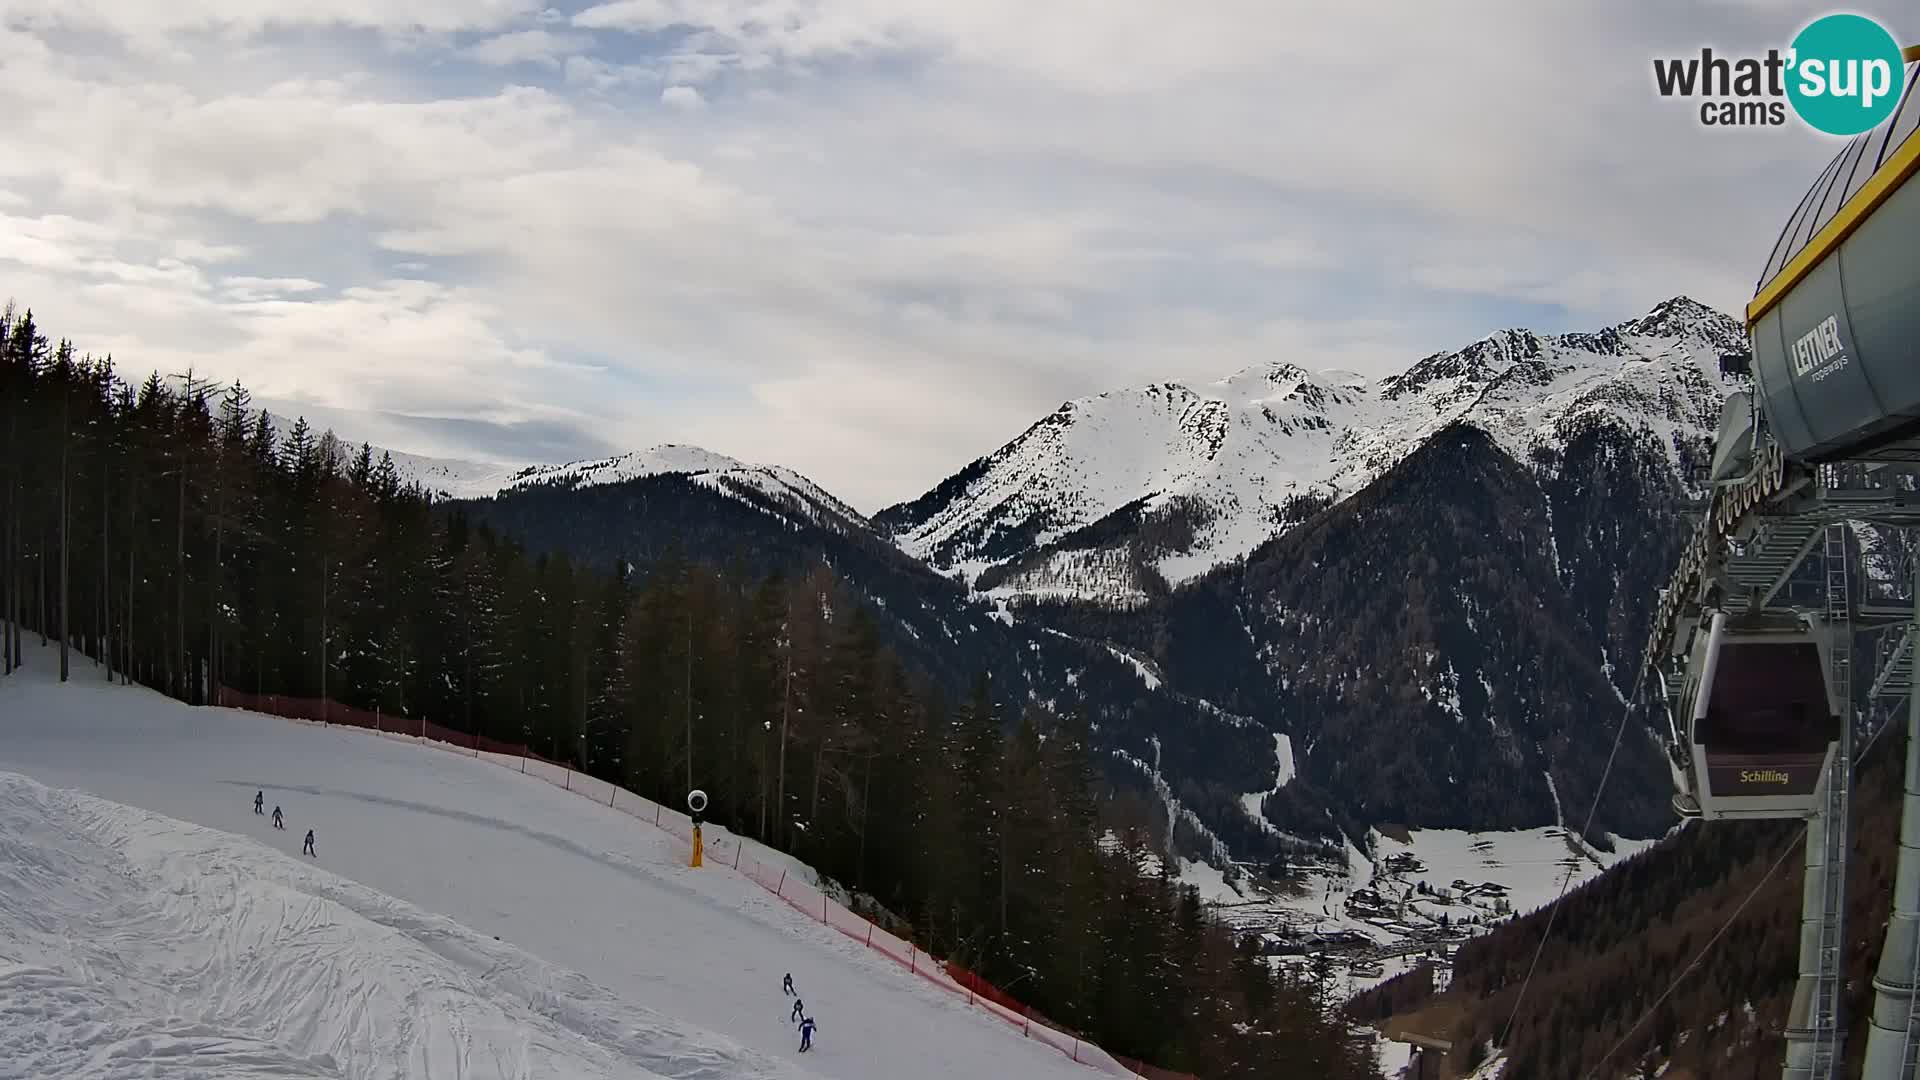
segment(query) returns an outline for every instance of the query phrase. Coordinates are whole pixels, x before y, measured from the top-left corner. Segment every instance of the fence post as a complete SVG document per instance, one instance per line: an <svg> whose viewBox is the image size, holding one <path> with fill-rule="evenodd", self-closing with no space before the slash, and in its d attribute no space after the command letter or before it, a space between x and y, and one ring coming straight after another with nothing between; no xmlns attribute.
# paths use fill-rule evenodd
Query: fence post
<svg viewBox="0 0 1920 1080"><path fill-rule="evenodd" d="M658 828L663 808L660 804L656 804L656 815L654 824Z"/></svg>
<svg viewBox="0 0 1920 1080"><path fill-rule="evenodd" d="M737 871L743 847L743 843L736 837L736 857L734 861L733 868Z"/></svg>
<svg viewBox="0 0 1920 1080"><path fill-rule="evenodd" d="M823 891L822 898L822 918L823 924L830 924L829 915L829 898Z"/></svg>
<svg viewBox="0 0 1920 1080"><path fill-rule="evenodd" d="M873 930L873 923L869 922L869 928L866 939L866 945L869 949L872 947L871 942Z"/></svg>
<svg viewBox="0 0 1920 1080"><path fill-rule="evenodd" d="M570 791L571 769L565 771L563 785L564 790ZM610 807L612 800L610 795L610 797Z"/></svg>
<svg viewBox="0 0 1920 1080"><path fill-rule="evenodd" d="M522 749L520 773L525 774L526 756L525 748L523 747Z"/></svg>
<svg viewBox="0 0 1920 1080"><path fill-rule="evenodd" d="M778 885L776 888L775 893L778 897L783 895L784 883L787 871L783 869L781 877Z"/></svg>
<svg viewBox="0 0 1920 1080"><path fill-rule="evenodd" d="M617 795L620 789L615 785L610 792L609 801L609 807L613 808Z"/></svg>
<svg viewBox="0 0 1920 1080"><path fill-rule="evenodd" d="M910 970L911 973L917 973L917 947L911 942L909 942Z"/></svg>
<svg viewBox="0 0 1920 1080"><path fill-rule="evenodd" d="M1077 1037L1074 1040L1072 1059L1075 1063L1078 1063L1078 1051L1079 1041Z"/></svg>
<svg viewBox="0 0 1920 1080"><path fill-rule="evenodd" d="M381 714L379 706L376 706L376 733L383 731Z"/></svg>

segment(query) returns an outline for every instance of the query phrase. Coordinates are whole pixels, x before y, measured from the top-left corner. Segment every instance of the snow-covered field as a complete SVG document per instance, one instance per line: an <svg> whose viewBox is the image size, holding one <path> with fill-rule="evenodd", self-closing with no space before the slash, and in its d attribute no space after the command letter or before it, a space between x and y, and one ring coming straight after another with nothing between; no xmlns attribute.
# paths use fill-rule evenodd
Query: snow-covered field
<svg viewBox="0 0 1920 1080"><path fill-rule="evenodd" d="M1182 859L1177 869L1182 882L1195 886L1226 922L1243 932L1277 933L1283 939L1306 942L1311 951L1351 952L1356 944L1338 942L1343 934L1378 954L1409 950L1407 956L1381 955L1384 972L1378 976L1358 976L1336 968L1334 991L1347 997L1411 968L1422 952L1440 945L1432 936L1447 926L1455 938L1511 916L1522 915L1558 898L1570 868L1567 892L1656 841L1614 838L1615 852L1587 851L1576 858L1558 827L1477 833L1448 830L1413 830L1403 842L1370 830L1367 840L1372 855L1349 843L1346 868L1312 866L1298 883L1298 895L1275 894L1241 876L1232 881L1213 865ZM1365 889L1375 898L1373 907L1348 906ZM1456 879L1474 886L1499 885L1499 891L1460 891ZM1305 965L1304 956L1284 957L1284 962Z"/></svg>
<svg viewBox="0 0 1920 1080"><path fill-rule="evenodd" d="M8 773L0 795L0 1076L649 1077L819 1076L859 1080L993 1076L1085 1079L1095 1073L809 918L724 867L686 868L684 845L627 815L483 761L357 731L288 722L233 710L186 707L143 689L110 687L84 658L66 687L51 679L52 651L29 647L27 671L0 682L0 773ZM819 1028L815 1049L802 1059L779 980L790 971ZM284 833L250 810L256 789L287 812ZM305 829L316 830L318 860L298 855ZM60 1050L89 1039L87 1053Z"/></svg>
<svg viewBox="0 0 1920 1080"><path fill-rule="evenodd" d="M1401 852L1413 854L1426 869L1405 876L1445 890L1457 879L1502 885L1507 891L1507 901L1515 913L1525 913L1556 899L1570 868L1574 873L1568 891L1601 871L1592 860L1574 857L1559 827L1491 833L1475 833L1456 830L1413 830L1408 844L1374 832L1371 837L1381 861Z"/></svg>

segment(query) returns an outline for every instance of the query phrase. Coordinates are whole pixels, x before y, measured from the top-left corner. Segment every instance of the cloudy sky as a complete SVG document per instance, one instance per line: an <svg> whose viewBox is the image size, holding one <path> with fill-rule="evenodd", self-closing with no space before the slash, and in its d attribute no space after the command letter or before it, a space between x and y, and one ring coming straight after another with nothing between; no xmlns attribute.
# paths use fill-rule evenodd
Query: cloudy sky
<svg viewBox="0 0 1920 1080"><path fill-rule="evenodd" d="M1804 129L1704 130L1692 107L1653 95L1651 57L1781 45L1819 9L1778 0L1384 3L1325 0L622 0L549 8L543 0L0 0L0 293L32 307L51 331L134 369L242 378L262 400L401 450L499 460L560 460L676 440L800 469L864 510L912 496L1070 397L1159 380L1210 380L1270 359L1382 374L1500 327L1592 328L1631 316L1678 292L1736 311L1787 213L1835 145ZM1887 2L1857 8L1920 40Z"/></svg>

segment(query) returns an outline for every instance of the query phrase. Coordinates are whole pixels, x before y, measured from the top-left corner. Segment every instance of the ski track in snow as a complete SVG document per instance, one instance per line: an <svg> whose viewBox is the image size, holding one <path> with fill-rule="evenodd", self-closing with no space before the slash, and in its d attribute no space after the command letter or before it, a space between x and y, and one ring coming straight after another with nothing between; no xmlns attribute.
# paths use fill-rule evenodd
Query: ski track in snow
<svg viewBox="0 0 1920 1080"><path fill-rule="evenodd" d="M27 670L0 683L0 770L226 833L203 833L72 795L45 795L76 821L30 824L32 798L12 780L0 818L0 985L0 1077L269 1076L428 1080L506 1077L831 1077L850 1080L1088 1077L1097 1073L802 914L726 867L686 868L684 844L624 813L482 760L365 732L297 723L229 709L188 707L141 688L112 688L84 657L66 687L52 679L54 649L29 648ZM814 1050L801 1059L779 980L790 971L820 1028ZM287 812L284 833L251 811L256 788ZM86 1037L100 1054L29 1058ZM306 828L316 829L318 861L297 855ZM287 950L300 970L281 970L274 950ZM269 1000L278 1016L254 1013L252 996Z"/></svg>
<svg viewBox="0 0 1920 1080"><path fill-rule="evenodd" d="M0 987L0 1070L47 1077L262 1076L401 1078L468 1077L798 1078L808 1074L719 1037L622 1001L580 977L561 972L518 950L255 842L68 790L51 789L14 773L0 775Z"/></svg>

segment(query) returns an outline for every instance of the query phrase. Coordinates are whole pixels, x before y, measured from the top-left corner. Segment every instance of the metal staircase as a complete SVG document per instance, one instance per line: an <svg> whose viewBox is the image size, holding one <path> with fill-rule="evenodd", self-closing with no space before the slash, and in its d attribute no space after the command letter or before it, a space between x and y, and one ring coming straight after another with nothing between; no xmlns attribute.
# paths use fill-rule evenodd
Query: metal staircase
<svg viewBox="0 0 1920 1080"><path fill-rule="evenodd" d="M1828 780L1824 817L1821 894L1822 904L1818 935L1818 980L1815 986L1811 1020L1815 1035L1811 1075L1818 1080L1834 1077L1843 1058L1841 1009L1845 952L1844 920L1853 719L1851 684L1852 622L1848 570L1846 522L1835 521L1825 527L1826 620L1833 635L1831 650L1832 682L1843 712L1840 742Z"/></svg>
<svg viewBox="0 0 1920 1080"><path fill-rule="evenodd" d="M1888 646L1884 645L1876 676L1870 692L1874 699L1886 698L1905 699L1913 684L1913 655L1914 633L1910 624Z"/></svg>

